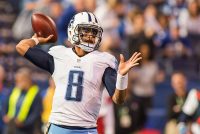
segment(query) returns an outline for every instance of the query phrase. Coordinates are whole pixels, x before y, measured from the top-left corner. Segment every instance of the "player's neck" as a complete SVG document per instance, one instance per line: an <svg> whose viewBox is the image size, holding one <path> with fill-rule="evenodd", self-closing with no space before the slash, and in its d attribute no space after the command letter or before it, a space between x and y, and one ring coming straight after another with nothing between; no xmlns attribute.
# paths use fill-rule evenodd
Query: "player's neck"
<svg viewBox="0 0 200 134"><path fill-rule="evenodd" d="M73 49L73 50L76 54L77 56L81 57L87 54L89 54L80 48L75 46Z"/></svg>

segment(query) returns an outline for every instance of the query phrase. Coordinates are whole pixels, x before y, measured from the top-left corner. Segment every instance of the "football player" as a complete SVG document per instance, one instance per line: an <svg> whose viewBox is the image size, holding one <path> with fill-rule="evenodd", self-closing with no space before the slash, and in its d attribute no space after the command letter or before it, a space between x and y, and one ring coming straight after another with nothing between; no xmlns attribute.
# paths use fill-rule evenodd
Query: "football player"
<svg viewBox="0 0 200 134"><path fill-rule="evenodd" d="M82 12L77 14L72 18L68 27L68 40L73 44L73 48L67 48L63 46L55 46L51 48L48 53L45 52L35 47L34 46L48 42L52 37L52 35L46 38L34 36L29 39L25 39L19 42L16 47L18 53L26 58L39 67L49 72L52 76L56 85L55 93L53 99L52 109L49 121L50 123L47 133L52 134L97 134L96 125L99 109L100 109L102 92L105 86L114 103L120 104L124 102L126 95L126 90L128 82L128 71L140 63L138 63L141 58L140 53L136 52L131 56L129 60L125 61L123 55L120 55L120 62L118 66L115 57L105 52L98 51L100 44L103 30L94 14L89 12Z"/></svg>

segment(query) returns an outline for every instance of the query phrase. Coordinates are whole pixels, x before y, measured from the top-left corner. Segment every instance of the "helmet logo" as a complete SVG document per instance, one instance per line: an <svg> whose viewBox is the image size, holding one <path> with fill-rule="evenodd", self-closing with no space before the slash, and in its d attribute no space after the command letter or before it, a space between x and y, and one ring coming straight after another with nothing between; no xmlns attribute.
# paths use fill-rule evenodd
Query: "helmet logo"
<svg viewBox="0 0 200 134"><path fill-rule="evenodd" d="M71 28L73 26L74 20L74 16L70 21L70 22L68 26L68 28Z"/></svg>

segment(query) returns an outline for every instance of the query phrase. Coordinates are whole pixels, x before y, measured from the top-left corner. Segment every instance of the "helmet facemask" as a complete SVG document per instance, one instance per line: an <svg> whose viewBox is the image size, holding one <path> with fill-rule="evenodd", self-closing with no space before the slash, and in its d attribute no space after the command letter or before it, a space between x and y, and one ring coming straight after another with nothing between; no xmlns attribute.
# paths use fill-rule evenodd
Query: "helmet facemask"
<svg viewBox="0 0 200 134"><path fill-rule="evenodd" d="M75 29L75 34L73 38L73 39L76 43L76 45L82 49L87 52L90 52L95 50L99 48L101 40L103 30L102 29L102 28L96 25L86 24L79 24Z"/></svg>

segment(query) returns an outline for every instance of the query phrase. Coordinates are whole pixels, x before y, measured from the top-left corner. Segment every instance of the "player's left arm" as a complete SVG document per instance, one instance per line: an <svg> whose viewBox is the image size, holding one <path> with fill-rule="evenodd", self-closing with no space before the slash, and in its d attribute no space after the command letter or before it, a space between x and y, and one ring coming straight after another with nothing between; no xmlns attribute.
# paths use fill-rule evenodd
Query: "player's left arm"
<svg viewBox="0 0 200 134"><path fill-rule="evenodd" d="M127 85L128 85L128 71L135 66L139 65L138 61L142 59L140 55L142 54L140 53L135 52L129 60L125 61L125 60L123 56L124 55L120 55L120 63L118 69L118 71L110 67L106 68L104 72L103 79L102 79L105 86L108 91L109 95L111 96L113 101L117 104L121 104L125 101Z"/></svg>
<svg viewBox="0 0 200 134"><path fill-rule="evenodd" d="M126 90L128 86L128 74L129 70L133 68L135 66L139 65L139 61L142 59L141 54L142 53L135 52L131 57L131 58L126 61L125 60L123 55L121 53L120 56L120 62L118 68L116 84L116 88L114 93L112 97L112 99L116 104L120 104L124 103L126 95Z"/></svg>

